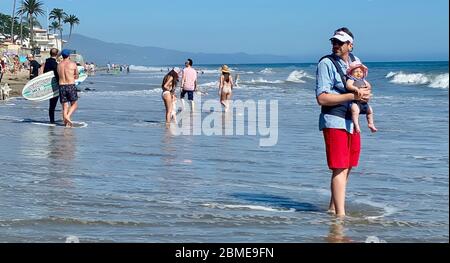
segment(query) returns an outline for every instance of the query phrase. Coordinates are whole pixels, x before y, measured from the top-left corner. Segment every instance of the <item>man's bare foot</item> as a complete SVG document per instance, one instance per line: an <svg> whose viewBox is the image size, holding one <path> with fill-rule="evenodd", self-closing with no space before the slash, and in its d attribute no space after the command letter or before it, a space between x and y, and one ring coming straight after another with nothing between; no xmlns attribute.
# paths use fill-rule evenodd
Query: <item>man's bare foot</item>
<svg viewBox="0 0 450 263"><path fill-rule="evenodd" d="M69 119L71 118L67 118L65 120L64 119L65 127L73 127L73 122Z"/></svg>
<svg viewBox="0 0 450 263"><path fill-rule="evenodd" d="M371 133L376 133L378 130L375 126L374 124L370 124L368 125L369 129L373 132Z"/></svg>

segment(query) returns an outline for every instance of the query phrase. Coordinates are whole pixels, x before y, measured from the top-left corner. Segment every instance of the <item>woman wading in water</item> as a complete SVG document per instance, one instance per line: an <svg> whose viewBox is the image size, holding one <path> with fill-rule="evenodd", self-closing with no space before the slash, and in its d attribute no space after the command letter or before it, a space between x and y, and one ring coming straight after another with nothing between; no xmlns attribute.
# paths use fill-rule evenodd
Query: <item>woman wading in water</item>
<svg viewBox="0 0 450 263"><path fill-rule="evenodd" d="M234 86L233 79L230 73L232 73L227 65L223 65L221 69L222 74L220 78L219 85L219 92L220 100L221 104L225 107L225 111L226 113L229 109L229 105L232 95L232 90Z"/></svg>
<svg viewBox="0 0 450 263"><path fill-rule="evenodd" d="M174 68L164 77L162 85L162 99L163 99L166 111L166 125L169 125L173 118L176 122L176 100L175 91L179 78L178 72L180 72L179 68Z"/></svg>

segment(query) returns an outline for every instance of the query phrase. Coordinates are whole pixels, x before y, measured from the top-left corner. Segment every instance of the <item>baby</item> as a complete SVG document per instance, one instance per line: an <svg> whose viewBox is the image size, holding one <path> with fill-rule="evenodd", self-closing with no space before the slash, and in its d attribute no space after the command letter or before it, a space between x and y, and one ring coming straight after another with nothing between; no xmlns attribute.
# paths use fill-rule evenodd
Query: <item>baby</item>
<svg viewBox="0 0 450 263"><path fill-rule="evenodd" d="M347 72L347 78L348 76L347 85L347 90L360 93L360 88L367 88L371 89L371 86L369 82L365 80L368 74L368 68L360 62L354 61L356 62L352 62ZM361 129L359 123L359 114L366 114L367 118L368 124L369 129L374 133L378 131L374 124L374 116L372 107L367 103L356 101L352 104L351 110L352 112L352 119L354 123L355 129L357 133L361 133Z"/></svg>

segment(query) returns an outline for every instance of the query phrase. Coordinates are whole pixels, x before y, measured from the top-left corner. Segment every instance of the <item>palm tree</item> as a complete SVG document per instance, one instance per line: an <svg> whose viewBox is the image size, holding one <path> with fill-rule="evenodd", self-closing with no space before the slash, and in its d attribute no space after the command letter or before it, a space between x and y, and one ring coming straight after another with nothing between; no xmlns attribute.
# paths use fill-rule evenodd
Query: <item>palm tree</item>
<svg viewBox="0 0 450 263"><path fill-rule="evenodd" d="M35 24L33 20L35 15L44 15L45 13L43 9L42 10L43 4L41 1L37 0L24 0L23 5L24 11L25 9L25 14L27 14L29 22L31 38L31 45L33 48L34 42L34 36L33 25Z"/></svg>
<svg viewBox="0 0 450 263"><path fill-rule="evenodd" d="M60 26L58 23L59 22L54 21L50 24L49 29L49 30L53 30L53 33L56 34L56 30L59 30Z"/></svg>
<svg viewBox="0 0 450 263"><path fill-rule="evenodd" d="M58 21L59 29L60 33L61 45L60 49L62 50L63 46L62 31L63 33L62 23L61 23L67 16L67 14L62 10L64 9L55 8L50 12L49 17L51 19L56 20Z"/></svg>
<svg viewBox="0 0 450 263"><path fill-rule="evenodd" d="M80 21L79 20L75 15L71 15L67 16L64 20L64 23L66 23L70 24L70 26L69 41L70 41L71 36L74 25L79 25Z"/></svg>
<svg viewBox="0 0 450 263"><path fill-rule="evenodd" d="M25 15L25 11L24 4L23 0L22 0L18 10L16 14L20 17L20 31L21 47L23 44L23 16Z"/></svg>
<svg viewBox="0 0 450 263"><path fill-rule="evenodd" d="M13 3L13 7L11 26L11 40L13 44L15 44L14 41L14 28L15 12L16 4L16 0L14 0Z"/></svg>

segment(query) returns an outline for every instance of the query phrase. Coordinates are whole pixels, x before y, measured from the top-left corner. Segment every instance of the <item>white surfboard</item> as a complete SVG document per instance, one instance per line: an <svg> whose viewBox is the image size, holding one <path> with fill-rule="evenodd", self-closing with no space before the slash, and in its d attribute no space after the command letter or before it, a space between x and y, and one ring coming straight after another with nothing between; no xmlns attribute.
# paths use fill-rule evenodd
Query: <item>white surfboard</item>
<svg viewBox="0 0 450 263"><path fill-rule="evenodd" d="M58 121L55 123L51 123L47 121L41 121L27 120L22 121L25 123L30 123L35 125L53 127L65 127L64 123L62 121ZM72 123L72 127L70 128L85 128L89 125L85 122L73 121Z"/></svg>
<svg viewBox="0 0 450 263"><path fill-rule="evenodd" d="M24 87L22 91L22 95L25 99L33 101L41 101L48 100L55 97L59 96L59 86L54 75L54 71L50 71L35 78L29 81ZM78 85L85 81L88 78L83 66L78 66L79 77L74 84Z"/></svg>

